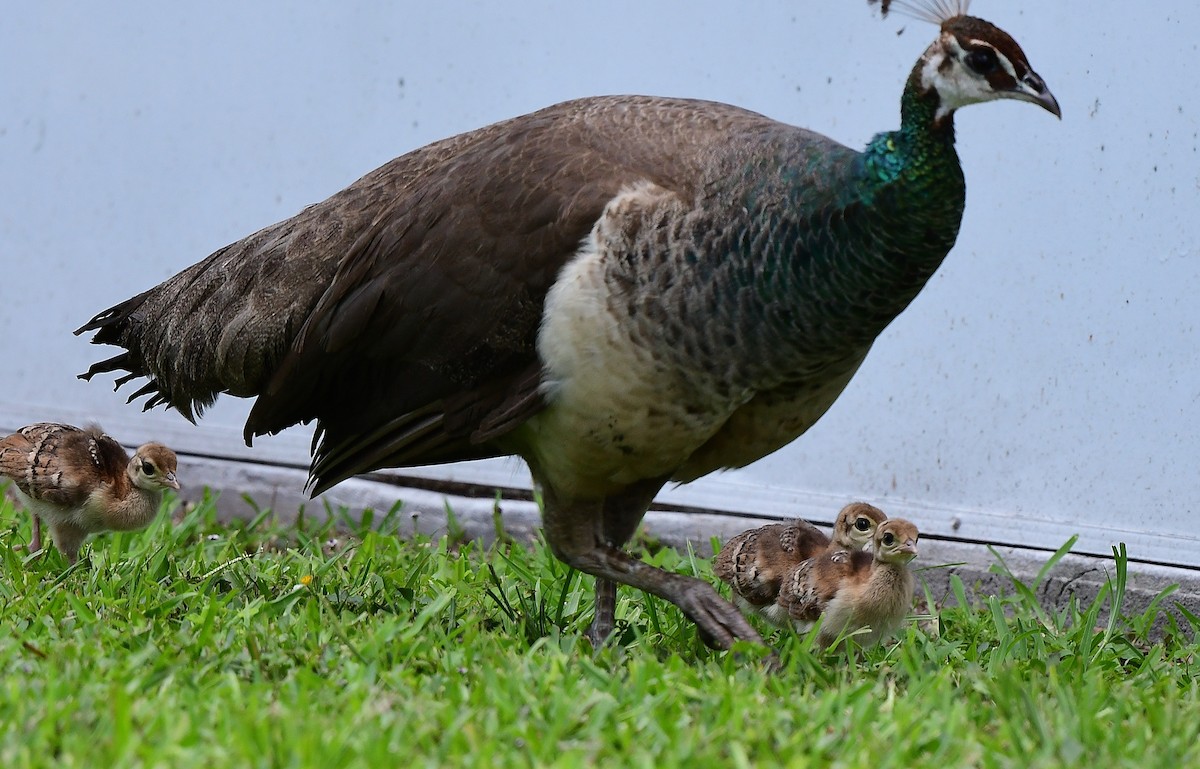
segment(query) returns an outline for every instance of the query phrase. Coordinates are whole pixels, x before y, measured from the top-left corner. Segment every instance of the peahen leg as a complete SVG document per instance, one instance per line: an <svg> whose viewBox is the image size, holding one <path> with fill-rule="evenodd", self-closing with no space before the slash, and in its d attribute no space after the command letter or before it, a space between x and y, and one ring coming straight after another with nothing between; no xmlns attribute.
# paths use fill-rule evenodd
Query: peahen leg
<svg viewBox="0 0 1200 769"><path fill-rule="evenodd" d="M544 513L544 528L547 540L556 556L569 565L604 580L629 585L671 601L699 626L702 634L716 648L728 648L738 639L762 643L761 637L734 606L722 598L707 582L683 575L668 572L643 562L605 541L605 514L609 504L597 502L568 502L558 499L551 489L543 487ZM588 637L592 637L607 629L594 623ZM628 521L629 514L612 519ZM607 631L611 633L611 615ZM638 520L645 508L639 511Z"/></svg>
<svg viewBox="0 0 1200 769"><path fill-rule="evenodd" d="M602 519L602 542L620 549L632 539L649 505L667 479L663 478L644 481L628 489L625 493L607 498L603 506ZM598 647L608 640L613 630L615 622L615 605L617 594L617 583L597 576L595 587L595 609L594 618L586 634L593 647Z"/></svg>
<svg viewBox="0 0 1200 769"><path fill-rule="evenodd" d="M595 583L595 607L593 620L585 635L594 648L598 648L606 642L612 633L615 623L615 606L617 594L617 584L611 580L596 576Z"/></svg>

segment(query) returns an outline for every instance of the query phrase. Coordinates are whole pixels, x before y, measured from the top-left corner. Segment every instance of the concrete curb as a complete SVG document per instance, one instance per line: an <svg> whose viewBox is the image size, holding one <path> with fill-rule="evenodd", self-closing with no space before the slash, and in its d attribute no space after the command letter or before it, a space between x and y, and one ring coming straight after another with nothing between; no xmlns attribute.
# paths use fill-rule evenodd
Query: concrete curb
<svg viewBox="0 0 1200 769"><path fill-rule="evenodd" d="M534 501L506 498L497 505L496 499L440 490L407 487L355 477L316 499L308 499L302 491L306 473L301 469L195 457L181 457L181 477L187 479L190 490L207 486L218 492L218 514L224 519L251 518L256 510L242 498L248 495L259 507L272 507L286 524L294 520L300 509L323 520L326 509L356 518L368 507L381 516L401 500L397 534L438 536L455 531L456 535L489 544L495 539L498 523L508 537L526 543L534 541L541 521ZM950 576L958 575L972 599L1012 592L1012 579L997 567L997 556L984 544L922 538L918 576L937 603L953 603ZM711 555L713 538L722 541L741 531L778 520L699 512L683 512L653 509L646 515L641 536L677 549L691 548L704 557ZM1181 620L1176 603L1200 616L1200 571L1130 560L1125 601L1125 615L1141 614L1159 593L1175 584L1179 587L1163 604ZM1105 583L1115 575L1114 559L1068 554L1050 571L1035 592L1046 610L1063 609L1074 596L1080 606L1090 606ZM1029 586L1060 543L1050 543L1048 551L994 546L1012 576ZM1160 632L1167 626L1162 617L1156 626ZM196 500L185 489L184 498Z"/></svg>

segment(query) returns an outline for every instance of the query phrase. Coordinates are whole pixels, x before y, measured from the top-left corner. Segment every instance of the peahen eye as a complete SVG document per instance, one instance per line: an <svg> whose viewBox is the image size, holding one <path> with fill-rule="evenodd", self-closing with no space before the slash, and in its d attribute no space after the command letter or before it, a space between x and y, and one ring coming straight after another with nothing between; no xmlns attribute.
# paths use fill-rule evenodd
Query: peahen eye
<svg viewBox="0 0 1200 769"><path fill-rule="evenodd" d="M870 526L870 522L867 518L861 517L856 519L855 524L855 528L861 532L869 530Z"/></svg>
<svg viewBox="0 0 1200 769"><path fill-rule="evenodd" d="M893 545L895 541L895 536L890 532L884 534L882 541L884 545L889 546Z"/></svg>
<svg viewBox="0 0 1200 769"><path fill-rule="evenodd" d="M155 466L151 462L147 461L143 461L141 465L142 472L146 475L150 476L154 475L155 471Z"/></svg>
<svg viewBox="0 0 1200 769"><path fill-rule="evenodd" d="M999 64L995 51L989 48L984 48L970 51L965 58L966 65L980 75L985 75L989 74L997 69Z"/></svg>

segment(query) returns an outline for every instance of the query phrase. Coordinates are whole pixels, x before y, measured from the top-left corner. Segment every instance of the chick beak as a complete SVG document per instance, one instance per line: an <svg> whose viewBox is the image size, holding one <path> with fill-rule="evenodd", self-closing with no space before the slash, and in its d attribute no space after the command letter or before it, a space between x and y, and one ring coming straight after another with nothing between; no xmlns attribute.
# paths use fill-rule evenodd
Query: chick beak
<svg viewBox="0 0 1200 769"><path fill-rule="evenodd" d="M176 491L179 491L181 487L174 472L168 472L164 477L164 482L167 486Z"/></svg>
<svg viewBox="0 0 1200 769"><path fill-rule="evenodd" d="M914 558L918 555L918 550L916 544L916 540L912 539L908 539L899 549L898 552L908 555Z"/></svg>

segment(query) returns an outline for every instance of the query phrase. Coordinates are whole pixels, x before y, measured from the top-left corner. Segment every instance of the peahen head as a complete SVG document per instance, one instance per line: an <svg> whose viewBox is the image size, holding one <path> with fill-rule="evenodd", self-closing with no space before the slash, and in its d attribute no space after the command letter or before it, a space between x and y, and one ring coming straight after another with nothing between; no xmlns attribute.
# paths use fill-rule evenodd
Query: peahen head
<svg viewBox="0 0 1200 769"><path fill-rule="evenodd" d="M1033 70L1021 48L1010 35L989 22L966 14L967 0L917 0L906 2L883 0L882 6L884 14L891 6L917 18L939 24L939 37L925 52L914 69L909 85L922 100L936 100L935 124L942 122L957 109L967 105L1002 99L1014 99L1039 105L1061 119L1059 105L1041 77Z"/></svg>

